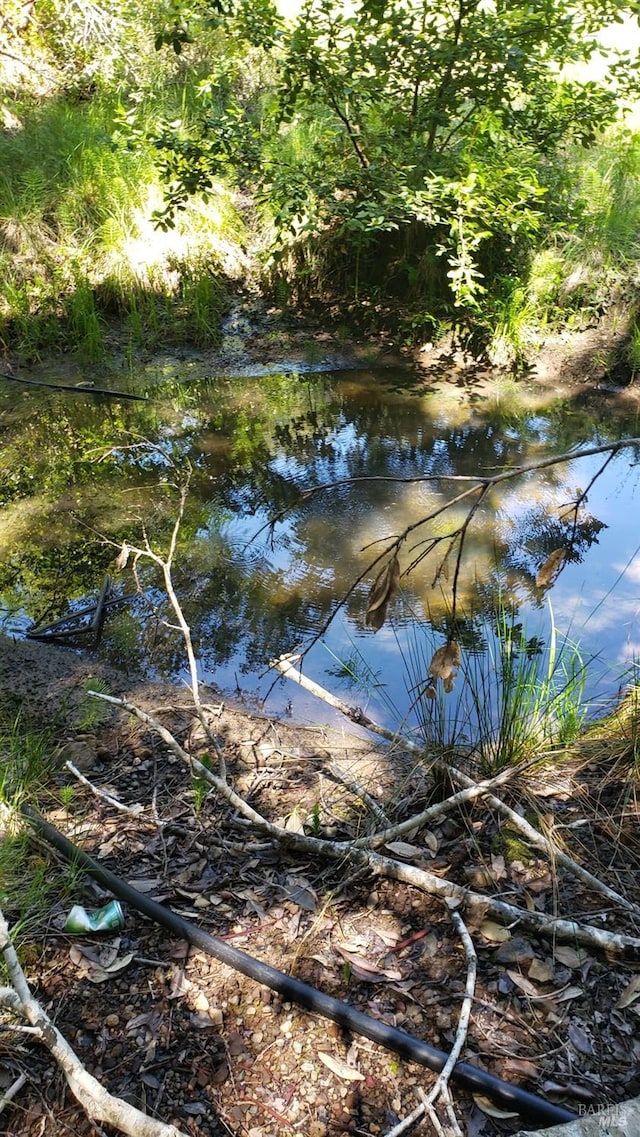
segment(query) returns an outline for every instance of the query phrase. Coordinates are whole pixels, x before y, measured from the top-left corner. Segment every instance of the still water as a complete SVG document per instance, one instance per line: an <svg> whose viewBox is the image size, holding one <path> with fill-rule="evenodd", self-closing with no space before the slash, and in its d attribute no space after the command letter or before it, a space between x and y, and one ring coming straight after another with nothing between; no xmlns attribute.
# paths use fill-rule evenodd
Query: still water
<svg viewBox="0 0 640 1137"><path fill-rule="evenodd" d="M503 646L548 665L550 649L576 667L576 645L593 709L615 695L626 669L640 657L640 447L581 459L578 451L640 434L636 404L615 395L526 407L516 386L489 397L453 383L433 387L411 372L278 373L251 378L205 378L186 368L140 375L134 389L150 399L139 403L5 385L0 387L0 616L4 630L22 635L34 620L49 622L94 597L122 541L166 551L187 467L191 470L174 566L174 580L193 631L203 679L256 703L266 699L265 710L323 721L328 709L268 671L270 658L307 649L303 668L309 676L388 725L419 729L425 722L424 690L431 656L453 634L462 647L462 675L470 660L487 683ZM168 624L159 579L149 560L138 561L138 597L110 613L100 651L120 666L144 665L152 671L185 676L182 644ZM375 633L365 625L368 593L393 541L404 535L398 549L402 582L382 628ZM459 532L479 494L442 508L475 482L457 480L488 477L560 453L571 459L490 487L470 519L458 565ZM557 548L565 552L560 572L548 588L535 584L539 569ZM458 683L444 699L447 714L472 723ZM115 577L120 592L135 592L130 562Z"/></svg>

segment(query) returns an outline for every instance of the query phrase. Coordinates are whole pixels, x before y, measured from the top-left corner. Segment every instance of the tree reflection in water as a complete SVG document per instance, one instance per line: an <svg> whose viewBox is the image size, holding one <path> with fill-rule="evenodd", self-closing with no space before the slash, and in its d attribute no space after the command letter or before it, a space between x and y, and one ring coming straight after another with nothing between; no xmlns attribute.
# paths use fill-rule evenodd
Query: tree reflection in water
<svg viewBox="0 0 640 1137"><path fill-rule="evenodd" d="M598 559L599 586L594 589L593 552L606 536L606 560L619 566L633 554L629 518L638 478L622 478L635 455L625 451L616 456L576 511L571 508L604 459L577 459L488 488L465 534L454 613L452 595L458 546L449 539L467 515L468 501L441 510L462 488L446 476L485 477L567 450L616 440L634 433L635 425L614 405L594 410L564 404L531 411L490 400L473 402L449 387L422 393L412 374L404 391L400 372L272 376L256 379L168 380L153 389L154 402L114 404L87 396L25 395L11 405L7 391L0 421L2 494L0 598L6 626L21 629L34 619L54 618L95 591L115 554L101 538L138 541L143 523L156 550L168 539L176 504L175 478L146 442L169 446L175 462L188 457L193 469L174 576L206 675L214 682L264 693L268 681L258 679L268 660L310 642L346 594L343 610L324 638L337 657L346 658L356 641L373 673L393 671L397 704L407 706L406 681L390 663L404 625L416 620L433 629L435 645L454 634L465 650L481 651L496 609L505 607L527 627L528 642L542 643L546 632L536 617L547 592L535 583L541 565L558 548L566 552L550 596L592 598L594 607L609 586ZM162 596L149 566L140 570L145 600L128 612L109 618L104 648L116 658L151 653L154 667L176 674L184 665L181 640L162 623ZM369 588L383 561L368 575L364 571L395 537L436 511L429 525L415 529L399 549L402 600L388 609L393 623L374 634L364 626ZM607 653L622 660L625 634L618 617L617 638L606 624ZM333 662L319 644L306 661L320 676ZM621 584L624 605L629 605L630 573ZM330 482L333 489L304 495ZM567 628L572 609L562 606ZM427 475L443 480L415 481Z"/></svg>

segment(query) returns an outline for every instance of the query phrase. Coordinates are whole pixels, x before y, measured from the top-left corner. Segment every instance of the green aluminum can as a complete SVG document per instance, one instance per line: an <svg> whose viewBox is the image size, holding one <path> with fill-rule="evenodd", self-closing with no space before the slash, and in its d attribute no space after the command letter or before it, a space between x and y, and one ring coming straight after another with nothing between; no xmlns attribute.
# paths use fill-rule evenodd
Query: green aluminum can
<svg viewBox="0 0 640 1137"><path fill-rule="evenodd" d="M120 904L117 900L113 900L100 909L90 913L80 905L73 905L65 923L65 931L77 933L98 932L121 930L124 926L124 915Z"/></svg>

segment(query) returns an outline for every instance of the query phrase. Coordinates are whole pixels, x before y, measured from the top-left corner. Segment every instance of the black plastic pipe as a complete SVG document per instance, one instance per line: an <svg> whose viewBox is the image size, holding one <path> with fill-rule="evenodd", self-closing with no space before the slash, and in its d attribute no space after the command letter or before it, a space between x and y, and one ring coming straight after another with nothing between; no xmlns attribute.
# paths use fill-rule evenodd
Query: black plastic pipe
<svg viewBox="0 0 640 1137"><path fill-rule="evenodd" d="M209 934L133 888L76 846L28 805L23 805L23 813L38 832L70 862L77 864L112 893L150 919L223 963L281 994L284 998L337 1023L355 1033L364 1036L406 1059L420 1064L438 1073L443 1069L448 1056L427 1043L377 1020L338 1000L246 954ZM578 1115L497 1078L467 1063L457 1063L451 1079L470 1092L487 1096L502 1108L518 1112L540 1128L575 1121Z"/></svg>

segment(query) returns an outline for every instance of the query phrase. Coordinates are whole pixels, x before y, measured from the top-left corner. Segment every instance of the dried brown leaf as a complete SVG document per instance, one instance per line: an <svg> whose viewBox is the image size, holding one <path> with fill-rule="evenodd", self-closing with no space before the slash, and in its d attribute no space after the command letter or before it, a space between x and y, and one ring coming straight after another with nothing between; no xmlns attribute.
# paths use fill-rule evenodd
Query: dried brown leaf
<svg viewBox="0 0 640 1137"><path fill-rule="evenodd" d="M554 582L561 569L563 563L567 555L567 551L563 548L554 549L538 570L536 577L536 587L543 589L549 588Z"/></svg>
<svg viewBox="0 0 640 1137"><path fill-rule="evenodd" d="M385 849L393 855L409 861L418 859L423 856L423 849L403 841L398 840L387 843Z"/></svg>
<svg viewBox="0 0 640 1137"><path fill-rule="evenodd" d="M570 986L555 994L555 998L557 1002L565 1002L570 1001L576 998L584 996L585 992L584 989L576 986Z"/></svg>
<svg viewBox="0 0 640 1137"><path fill-rule="evenodd" d="M554 948L554 956L556 960L565 966L574 969L581 967L587 957L587 953L583 950L574 948L568 945L559 945Z"/></svg>
<svg viewBox="0 0 640 1137"><path fill-rule="evenodd" d="M616 1009L623 1009L629 1006L640 997L640 975L635 975L620 996L616 1004Z"/></svg>
<svg viewBox="0 0 640 1137"><path fill-rule="evenodd" d="M529 998L540 998L541 993L535 984L517 972L511 969L507 969L507 973L512 982Z"/></svg>
<svg viewBox="0 0 640 1137"><path fill-rule="evenodd" d="M114 565L116 571L122 571L127 565L130 553L130 549L125 540L123 543Z"/></svg>
<svg viewBox="0 0 640 1137"><path fill-rule="evenodd" d="M473 1100L481 1111L491 1117L499 1119L504 1119L517 1117L518 1113L501 1109L496 1106L487 1098L474 1094Z"/></svg>
<svg viewBox="0 0 640 1137"><path fill-rule="evenodd" d="M527 1059L513 1058L508 1058L501 1064L500 1071L501 1076L510 1080L517 1078L535 1080L539 1077L539 1067L534 1063Z"/></svg>
<svg viewBox="0 0 640 1137"><path fill-rule="evenodd" d="M397 593L400 579L400 566L396 553L377 576L372 586L369 596L365 621L366 625L376 631L380 630L384 623L387 611L387 606Z"/></svg>
<svg viewBox="0 0 640 1137"><path fill-rule="evenodd" d="M423 834L423 839L424 843L432 854L436 855L440 846L440 842L437 836L433 832L426 830Z"/></svg>
<svg viewBox="0 0 640 1137"><path fill-rule="evenodd" d="M552 981L554 977L554 970L549 964L534 957L528 971L529 978L535 981L543 983L548 983Z"/></svg>
<svg viewBox="0 0 640 1137"><path fill-rule="evenodd" d="M365 1076L361 1072L350 1066L343 1060L326 1053L318 1052L318 1058L338 1077L350 1081L361 1081L365 1080Z"/></svg>
<svg viewBox="0 0 640 1137"><path fill-rule="evenodd" d="M460 664L460 647L455 641L451 641L437 649L432 658L429 668L428 674L433 677L446 679L454 677Z"/></svg>
<svg viewBox="0 0 640 1137"><path fill-rule="evenodd" d="M480 927L479 931L483 937L493 942L504 942L511 939L511 932L505 927L491 920L485 920Z"/></svg>

